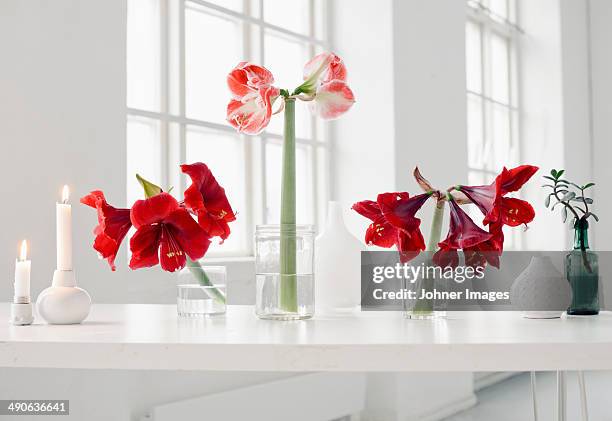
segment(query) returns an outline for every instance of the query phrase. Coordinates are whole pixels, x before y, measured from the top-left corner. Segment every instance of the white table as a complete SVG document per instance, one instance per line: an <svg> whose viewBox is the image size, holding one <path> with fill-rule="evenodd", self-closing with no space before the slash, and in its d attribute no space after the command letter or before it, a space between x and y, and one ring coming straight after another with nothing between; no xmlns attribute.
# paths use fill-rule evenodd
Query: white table
<svg viewBox="0 0 612 421"><path fill-rule="evenodd" d="M13 326L8 323L9 304L0 304L0 366L11 367L81 368L90 369L216 370L229 371L482 371L601 370L612 369L612 313L603 313L596 317L528 320L513 312L457 313L444 320L427 321L407 320L395 312L361 312L340 316L320 315L309 321L285 322L258 320L250 306L230 306L225 317L202 320L178 319L173 305L94 305L88 319L82 325L48 326L37 320L30 326Z"/></svg>

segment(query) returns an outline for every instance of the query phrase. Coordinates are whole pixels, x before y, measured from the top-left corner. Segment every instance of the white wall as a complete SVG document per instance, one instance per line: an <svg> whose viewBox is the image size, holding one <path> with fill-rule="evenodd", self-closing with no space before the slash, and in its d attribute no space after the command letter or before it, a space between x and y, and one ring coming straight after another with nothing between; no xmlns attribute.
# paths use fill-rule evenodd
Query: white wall
<svg viewBox="0 0 612 421"><path fill-rule="evenodd" d="M55 265L55 203L59 200L62 184L71 186L74 220L74 264L79 282L98 300L110 299L114 290L126 289L117 275L111 278L91 248L95 213L78 204L78 198L94 187L104 189L110 200L124 202L125 155L125 2L120 0L103 1L84 0L5 0L0 3L0 50L3 56L0 71L0 109L3 151L0 172L4 205L0 210L0 217L4 222L2 240L0 244L0 273L7 282L0 282L0 301L12 299L12 274L18 243L23 238L27 238L31 246L33 296L49 285Z"/></svg>
<svg viewBox="0 0 612 421"><path fill-rule="evenodd" d="M394 43L394 109L395 123L394 128L395 148L394 153L396 189L414 194L422 193L412 177L413 167L418 166L425 177L436 187L443 190L453 185L467 182L467 145L465 73L465 29L466 7L463 1L436 0L432 1L403 0L394 2L393 19ZM422 219L422 230L427 241L434 205L431 199L418 216ZM442 228L442 236L446 236L446 228Z"/></svg>
<svg viewBox="0 0 612 421"><path fill-rule="evenodd" d="M612 42L612 2L605 0L590 0L590 29L592 64L591 68L592 86L593 134L593 163L594 181L598 183L594 210L602 220L598 223L592 223L596 231L596 245L599 250L612 250L612 239L609 235L612 231L612 198L609 192L612 179L612 167L611 163L612 153L612 58L611 46Z"/></svg>
<svg viewBox="0 0 612 421"><path fill-rule="evenodd" d="M383 191L391 191L395 188L394 135L394 88L393 81L394 67L392 22L393 4L391 0L337 0L330 3L330 13L334 23L330 34L331 42L337 52L346 62L348 69L348 81L356 96L356 102L351 111L332 124L334 139L333 147L334 159L331 166L333 184L332 198L340 201L345 209L345 220L348 227L359 238L363 238L364 218L349 210L353 203L366 199L375 199L377 194Z"/></svg>

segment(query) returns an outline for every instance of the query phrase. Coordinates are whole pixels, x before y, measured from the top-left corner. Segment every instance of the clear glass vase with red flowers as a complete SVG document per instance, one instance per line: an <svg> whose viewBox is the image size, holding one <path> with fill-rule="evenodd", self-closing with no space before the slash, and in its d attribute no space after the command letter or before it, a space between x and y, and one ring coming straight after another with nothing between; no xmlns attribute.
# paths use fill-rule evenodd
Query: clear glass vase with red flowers
<svg viewBox="0 0 612 421"><path fill-rule="evenodd" d="M280 189L281 193L280 218L277 224L256 227L256 314L261 318L279 320L309 319L314 313L313 227L297 225L296 214L296 158L295 123L296 101L306 101L313 115L327 120L337 118L346 112L355 102L353 93L347 84L347 70L342 60L334 53L321 53L305 64L303 71L303 82L293 90L283 89L274 86L274 78L271 72L264 67L246 62L239 63L228 75L227 82L232 97L227 107L227 121L240 133L255 135L264 130L275 114L284 113L284 128L282 152Z"/></svg>
<svg viewBox="0 0 612 421"><path fill-rule="evenodd" d="M230 234L229 223L236 219L223 188L219 184L208 167L203 162L180 166L182 171L193 181L180 200L153 183L136 174L136 178L143 188L144 198L135 202L131 208L117 208L108 204L102 191L96 190L80 199L82 203L97 210L98 224L93 231L95 237L93 247L100 257L106 259L112 271L116 271L115 260L121 244L129 232L134 231L129 244L131 255L129 266L132 270L160 265L163 271L176 272L186 268L198 285L202 287L206 297L215 302L214 309L224 308L226 303L225 286L219 288L215 284L214 279L200 261L208 251L213 238L218 237L222 243Z"/></svg>
<svg viewBox="0 0 612 421"><path fill-rule="evenodd" d="M504 168L491 184L478 186L454 185L445 190L436 189L415 167L414 177L424 193L412 196L408 192L380 193L375 201L367 200L353 204L353 210L372 221L366 230L365 242L369 245L387 248L397 247L400 263L408 263L424 252L426 263L445 268L460 265L459 251L462 251L463 265L473 267L490 265L499 268L499 259L502 253L504 240L503 226L515 227L531 222L536 215L533 208L527 201L506 196L519 190L539 168L529 165L523 165L509 170ZM418 298L410 302L405 311L406 317L416 319L428 319L443 315L443 311L432 298ZM420 228L421 221L416 215L429 199L435 202L429 236L426 244ZM416 286L417 298L434 289L436 279L419 279ZM475 223L464 209L466 205L476 206L483 214L482 227ZM445 238L441 240L444 211L448 204L449 212L449 227Z"/></svg>

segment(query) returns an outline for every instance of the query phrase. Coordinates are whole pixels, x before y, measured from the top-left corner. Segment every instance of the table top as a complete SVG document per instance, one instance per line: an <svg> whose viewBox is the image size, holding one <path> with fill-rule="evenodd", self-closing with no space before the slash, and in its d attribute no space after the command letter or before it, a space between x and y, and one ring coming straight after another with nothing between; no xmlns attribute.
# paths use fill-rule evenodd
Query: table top
<svg viewBox="0 0 612 421"><path fill-rule="evenodd" d="M409 320L394 312L360 312L338 315L317 315L313 320L284 322L257 319L252 306L228 306L227 315L210 319L186 319L177 317L175 305L117 304L94 304L88 319L80 325L46 325L38 318L32 326L14 326L8 323L10 304L0 304L0 367L47 367L54 368L267 371L514 371L538 370L612 369L612 313L604 312L598 316L541 320L525 319L515 312L461 312L436 320Z"/></svg>

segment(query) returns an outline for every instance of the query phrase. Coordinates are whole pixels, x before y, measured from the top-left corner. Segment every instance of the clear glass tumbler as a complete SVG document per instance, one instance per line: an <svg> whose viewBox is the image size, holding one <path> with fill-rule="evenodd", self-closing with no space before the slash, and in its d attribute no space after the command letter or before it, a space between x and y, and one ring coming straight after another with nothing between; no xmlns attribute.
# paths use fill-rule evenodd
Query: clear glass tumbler
<svg viewBox="0 0 612 421"><path fill-rule="evenodd" d="M256 300L256 315L263 319L286 320L308 319L314 315L314 227L310 225L261 225L256 228L255 240Z"/></svg>
<svg viewBox="0 0 612 421"><path fill-rule="evenodd" d="M179 272L177 290L177 307L178 315L182 317L207 317L226 313L226 266L214 266L188 265Z"/></svg>

